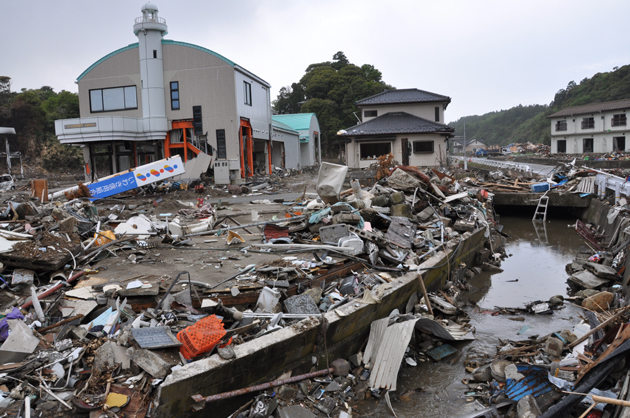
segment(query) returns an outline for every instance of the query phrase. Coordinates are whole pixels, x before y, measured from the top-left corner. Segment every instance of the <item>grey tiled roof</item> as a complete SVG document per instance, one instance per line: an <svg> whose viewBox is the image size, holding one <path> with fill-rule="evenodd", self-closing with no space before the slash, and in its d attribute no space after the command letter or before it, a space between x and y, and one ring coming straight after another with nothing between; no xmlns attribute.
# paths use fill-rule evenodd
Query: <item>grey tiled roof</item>
<svg viewBox="0 0 630 418"><path fill-rule="evenodd" d="M429 102L445 102L450 103L451 99L450 97L441 95L434 93L417 89L398 89L394 90L386 90L383 92L357 101L356 105L360 106L389 104L406 103Z"/></svg>
<svg viewBox="0 0 630 418"><path fill-rule="evenodd" d="M559 117L575 115L588 114L603 111L608 111L626 109L630 109L630 99L623 99L620 100L577 106L566 108L560 111L550 115L547 117L550 118Z"/></svg>
<svg viewBox="0 0 630 418"><path fill-rule="evenodd" d="M339 136L347 137L369 135L395 134L426 133L453 133L454 129L444 124L432 121L404 112L390 112L375 118L368 121L346 129L346 133Z"/></svg>

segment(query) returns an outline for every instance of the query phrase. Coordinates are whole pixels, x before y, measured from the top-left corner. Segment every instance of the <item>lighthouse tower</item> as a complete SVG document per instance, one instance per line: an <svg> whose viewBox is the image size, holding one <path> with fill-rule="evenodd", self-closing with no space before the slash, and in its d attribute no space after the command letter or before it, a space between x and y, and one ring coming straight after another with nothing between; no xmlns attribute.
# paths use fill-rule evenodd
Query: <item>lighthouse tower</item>
<svg viewBox="0 0 630 418"><path fill-rule="evenodd" d="M135 19L133 30L139 41L139 48L141 83L144 132L159 131L166 131L165 97L162 52L162 38L167 32L167 27L165 19L158 17L158 7L150 3L146 3L141 10L142 16Z"/></svg>

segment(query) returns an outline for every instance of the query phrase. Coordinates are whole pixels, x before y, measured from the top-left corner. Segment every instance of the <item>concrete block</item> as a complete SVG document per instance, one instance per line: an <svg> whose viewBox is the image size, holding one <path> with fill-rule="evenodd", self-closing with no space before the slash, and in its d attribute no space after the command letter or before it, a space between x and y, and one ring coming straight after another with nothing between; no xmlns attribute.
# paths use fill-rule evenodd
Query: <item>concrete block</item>
<svg viewBox="0 0 630 418"><path fill-rule="evenodd" d="M390 199L393 205L403 203L405 202L406 198L405 194L402 192L394 192L390 197Z"/></svg>
<svg viewBox="0 0 630 418"><path fill-rule="evenodd" d="M430 219L435 213L432 207L427 207L416 215L419 222L423 223Z"/></svg>
<svg viewBox="0 0 630 418"><path fill-rule="evenodd" d="M287 298L284 302L285 307L288 313L295 314L321 314L320 310L309 295L301 294L302 295L297 295Z"/></svg>
<svg viewBox="0 0 630 418"><path fill-rule="evenodd" d="M517 418L535 418L539 417L542 413L535 399L532 395L527 395L519 400L517 407Z"/></svg>
<svg viewBox="0 0 630 418"><path fill-rule="evenodd" d="M291 405L278 410L279 414L279 418L317 418L317 416L310 411L298 405Z"/></svg>
<svg viewBox="0 0 630 418"><path fill-rule="evenodd" d="M287 385L282 385L278 390L278 397L283 400L288 401L294 398L297 394L297 388Z"/></svg>
<svg viewBox="0 0 630 418"><path fill-rule="evenodd" d="M617 273L615 269L610 266L605 265L591 262L587 262L584 266L585 267L592 272L597 276L602 278L607 279L615 280L617 277Z"/></svg>
<svg viewBox="0 0 630 418"><path fill-rule="evenodd" d="M166 361L154 351L152 351L145 349L140 349L128 348L127 354L135 364L141 368L153 377L156 378L165 378L169 373L171 368L175 364L171 364Z"/></svg>
<svg viewBox="0 0 630 418"><path fill-rule="evenodd" d="M544 348L545 352L554 357L559 358L562 356L562 352L564 347L563 343L560 339L553 337L549 337L546 342Z"/></svg>
<svg viewBox="0 0 630 418"><path fill-rule="evenodd" d="M387 207L391 205L389 197L385 195L381 195L373 198L371 202L371 206L383 207Z"/></svg>
<svg viewBox="0 0 630 418"><path fill-rule="evenodd" d="M614 298L614 294L610 292L599 292L593 296L586 298L582 303L583 307L593 311L600 312L608 310Z"/></svg>
<svg viewBox="0 0 630 418"><path fill-rule="evenodd" d="M114 346L116 346L115 342L107 341L96 350L94 360L94 367L97 369L102 370L105 368L109 368L113 367L116 363L115 359Z"/></svg>
<svg viewBox="0 0 630 418"><path fill-rule="evenodd" d="M40 341L36 336L34 336L32 331L22 320L14 319L9 319L7 322L11 331L8 337L0 347L0 364L20 362L34 352Z"/></svg>
<svg viewBox="0 0 630 418"><path fill-rule="evenodd" d="M402 204L393 205L391 208L391 216L397 216L406 217L411 219L414 217L411 205L404 203L400 203Z"/></svg>

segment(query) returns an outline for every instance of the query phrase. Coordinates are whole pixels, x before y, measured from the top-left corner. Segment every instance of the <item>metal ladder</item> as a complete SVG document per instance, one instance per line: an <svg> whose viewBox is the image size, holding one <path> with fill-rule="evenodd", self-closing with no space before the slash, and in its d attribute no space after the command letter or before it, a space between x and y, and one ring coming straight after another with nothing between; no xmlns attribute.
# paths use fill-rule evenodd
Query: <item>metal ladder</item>
<svg viewBox="0 0 630 418"><path fill-rule="evenodd" d="M532 221L539 221L546 222L546 217L549 198L546 191L540 198L537 205L536 210L532 219ZM542 215L542 219L538 218Z"/></svg>

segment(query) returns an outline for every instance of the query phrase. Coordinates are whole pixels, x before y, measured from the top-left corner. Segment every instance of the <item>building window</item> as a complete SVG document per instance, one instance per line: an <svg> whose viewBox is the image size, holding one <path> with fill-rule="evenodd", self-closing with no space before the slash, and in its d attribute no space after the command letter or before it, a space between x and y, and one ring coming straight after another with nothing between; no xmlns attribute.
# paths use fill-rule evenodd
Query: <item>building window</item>
<svg viewBox="0 0 630 418"><path fill-rule="evenodd" d="M583 153L593 153L594 151L594 139L592 138L584 138L583 141Z"/></svg>
<svg viewBox="0 0 630 418"><path fill-rule="evenodd" d="M560 153L566 153L566 140L558 140L557 143L557 152Z"/></svg>
<svg viewBox="0 0 630 418"><path fill-rule="evenodd" d="M435 121L438 122L440 121L440 114L439 107L435 107Z"/></svg>
<svg viewBox="0 0 630 418"><path fill-rule="evenodd" d="M157 59L157 50L153 50L153 58L156 59Z"/></svg>
<svg viewBox="0 0 630 418"><path fill-rule="evenodd" d="M134 109L137 109L137 105L136 86L128 86L126 87L122 87L102 89L90 90L90 107L92 113L99 112Z"/></svg>
<svg viewBox="0 0 630 418"><path fill-rule="evenodd" d="M382 143L360 143L360 160L373 160L377 158L382 155L388 155L391 151L391 142L386 142Z"/></svg>
<svg viewBox="0 0 630 418"><path fill-rule="evenodd" d="M378 115L378 114L377 110L365 110L364 113L364 117L377 117Z"/></svg>
<svg viewBox="0 0 630 418"><path fill-rule="evenodd" d="M247 105L251 106L252 104L252 99L251 84L247 82L244 82L244 99L245 97L244 103Z"/></svg>
<svg viewBox="0 0 630 418"><path fill-rule="evenodd" d="M612 121L612 126L626 126L626 114L617 114L613 116Z"/></svg>
<svg viewBox="0 0 630 418"><path fill-rule="evenodd" d="M590 129L594 128L594 118L592 117L582 118L581 127L583 129Z"/></svg>
<svg viewBox="0 0 630 418"><path fill-rule="evenodd" d="M625 137L613 137L613 150L624 151L625 151Z"/></svg>
<svg viewBox="0 0 630 418"><path fill-rule="evenodd" d="M556 122L555 129L557 131L566 131L567 129L567 121L565 120L561 120Z"/></svg>
<svg viewBox="0 0 630 418"><path fill-rule="evenodd" d="M433 153L434 151L434 141L414 141L413 144L413 152L416 153Z"/></svg>
<svg viewBox="0 0 630 418"><path fill-rule="evenodd" d="M226 145L225 130L223 129L218 129L217 131L216 129L217 147L217 158L220 159L227 159Z"/></svg>
<svg viewBox="0 0 630 418"><path fill-rule="evenodd" d="M171 81L170 84L171 110L179 110L180 108L180 104L179 85L178 81Z"/></svg>

